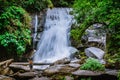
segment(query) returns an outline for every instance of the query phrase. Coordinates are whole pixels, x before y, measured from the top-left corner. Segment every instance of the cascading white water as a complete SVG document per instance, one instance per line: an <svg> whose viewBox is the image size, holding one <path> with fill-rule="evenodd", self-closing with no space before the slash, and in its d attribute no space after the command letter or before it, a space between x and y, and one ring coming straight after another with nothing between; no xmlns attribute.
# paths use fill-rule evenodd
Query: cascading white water
<svg viewBox="0 0 120 80"><path fill-rule="evenodd" d="M70 46L69 36L69 32L72 24L73 16L68 13L71 11L71 8L52 8L54 9L49 9L47 10L46 21L44 26L44 30L43 32L40 40L37 47L37 50L34 56L34 62L53 62L60 59L67 57L69 58L70 57L72 53L76 51L76 49Z"/></svg>

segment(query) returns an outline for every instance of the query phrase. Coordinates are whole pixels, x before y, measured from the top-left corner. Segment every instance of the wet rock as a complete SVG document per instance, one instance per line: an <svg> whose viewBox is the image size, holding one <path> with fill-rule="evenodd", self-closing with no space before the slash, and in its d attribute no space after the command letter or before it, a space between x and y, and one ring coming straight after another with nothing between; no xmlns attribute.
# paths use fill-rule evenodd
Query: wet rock
<svg viewBox="0 0 120 80"><path fill-rule="evenodd" d="M80 66L80 64L75 63L71 63L67 65L74 68L79 68Z"/></svg>
<svg viewBox="0 0 120 80"><path fill-rule="evenodd" d="M76 64L74 67L71 63L71 67L70 65L55 65L50 67L44 71L44 75L48 75L59 74L59 73L62 74L69 74L69 73L74 71L78 69L78 65Z"/></svg>
<svg viewBox="0 0 120 80"><path fill-rule="evenodd" d="M74 71L78 69L78 68L67 66L60 68L58 73L68 74L69 73Z"/></svg>
<svg viewBox="0 0 120 80"><path fill-rule="evenodd" d="M58 60L54 63L54 65L59 64L66 64L70 63L70 59L66 58L62 58L64 59Z"/></svg>
<svg viewBox="0 0 120 80"><path fill-rule="evenodd" d="M116 76L118 75L118 70L108 70L107 69L106 74Z"/></svg>
<svg viewBox="0 0 120 80"><path fill-rule="evenodd" d="M64 67L64 65L54 65L56 66L52 66L45 70L44 72L45 76L47 73L47 75L51 75L59 72L59 71L61 67Z"/></svg>
<svg viewBox="0 0 120 80"><path fill-rule="evenodd" d="M79 52L76 48L72 47L69 47L69 52L71 53L70 58L72 59L76 57L75 55L79 53Z"/></svg>
<svg viewBox="0 0 120 80"><path fill-rule="evenodd" d="M79 63L77 64L81 63L81 59L75 59L70 61L72 62L70 63Z"/></svg>
<svg viewBox="0 0 120 80"><path fill-rule="evenodd" d="M0 75L0 80L14 80L16 79L6 76Z"/></svg>
<svg viewBox="0 0 120 80"><path fill-rule="evenodd" d="M104 74L104 72L97 72L85 70L76 70L78 71L72 72L72 75L77 76L98 76Z"/></svg>
<svg viewBox="0 0 120 80"><path fill-rule="evenodd" d="M103 57L105 53L104 51L98 48L94 47L90 47L90 48L85 49L85 54L89 57L95 58L100 60L104 58Z"/></svg>
<svg viewBox="0 0 120 80"><path fill-rule="evenodd" d="M27 72L23 73L16 73L14 76L21 78L32 78L36 76L38 74L35 72Z"/></svg>

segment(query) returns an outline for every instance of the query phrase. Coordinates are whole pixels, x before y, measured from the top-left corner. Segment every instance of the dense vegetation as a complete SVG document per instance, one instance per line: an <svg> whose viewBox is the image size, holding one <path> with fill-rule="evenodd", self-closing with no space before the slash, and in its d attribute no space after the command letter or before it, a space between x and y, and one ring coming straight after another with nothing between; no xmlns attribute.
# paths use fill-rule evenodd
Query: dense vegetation
<svg viewBox="0 0 120 80"><path fill-rule="evenodd" d="M3 51L1 55L5 54L5 55L9 56L12 55L17 58L17 56L21 56L24 52L25 53L27 46L32 46L31 43L31 34L30 36L31 32L30 30L31 26L31 18L29 14L27 13L30 12L35 12L40 11L45 8L48 7L53 7L51 0L46 0L48 1L44 0L43 1L37 0L0 0L0 33L1 31L0 36L0 50L2 50Z"/></svg>
<svg viewBox="0 0 120 80"><path fill-rule="evenodd" d="M0 33L1 31L0 36L0 45L6 48L6 49L9 53L13 53L15 52L19 55L20 55L25 52L26 47L28 44L29 46L31 42L30 39L31 41L30 32L30 17L26 11L20 7L11 6L7 8L6 8L2 14L1 12L0 19Z"/></svg>
<svg viewBox="0 0 120 80"><path fill-rule="evenodd" d="M103 1L99 0L75 0L74 4L73 8L74 6L74 12L76 17L75 17L77 21L78 25L79 23L80 25L76 27L76 28L71 31L72 34L71 34L74 40L78 43L80 43L80 39L87 28L91 26L96 23L100 23L104 26L107 33L107 47L106 52L109 53L110 56L107 55L107 59L109 56L109 60L111 56L112 61L115 63L120 61L120 50L119 45L120 47L120 40L119 42L120 38L120 4L119 6L120 1L118 0L101 0ZM114 40L115 42L115 43L113 42Z"/></svg>
<svg viewBox="0 0 120 80"><path fill-rule="evenodd" d="M3 8L5 8L9 6L14 6L12 5L20 7L18 6L20 6L26 10L26 11L31 12L37 12L42 10L48 7L53 7L53 5L51 1L52 0L0 0L0 6L1 10Z"/></svg>
<svg viewBox="0 0 120 80"><path fill-rule="evenodd" d="M69 0L71 1L67 0L50 0L52 1L54 6L57 7L71 7L73 4L74 0Z"/></svg>

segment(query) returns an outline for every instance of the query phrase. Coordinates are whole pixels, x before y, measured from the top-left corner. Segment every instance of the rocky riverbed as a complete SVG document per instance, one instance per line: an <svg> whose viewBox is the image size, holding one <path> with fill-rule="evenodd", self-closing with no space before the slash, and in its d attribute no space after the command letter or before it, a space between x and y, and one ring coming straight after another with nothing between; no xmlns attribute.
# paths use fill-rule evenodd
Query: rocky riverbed
<svg viewBox="0 0 120 80"><path fill-rule="evenodd" d="M94 71L84 70L80 70L81 62L81 60L79 59L70 60L66 58L64 58L64 59L56 61L55 63L51 63L45 64L47 63L34 63L33 67L38 66L49 65L49 66L43 69L43 67L40 68L40 66L38 69L34 69L31 71L29 67L29 63L25 62L13 62L13 59L8 60L6 61L0 62L0 80L81 80L83 78L89 78L90 76L91 80L117 80L117 78L118 70L107 69L104 71Z"/></svg>

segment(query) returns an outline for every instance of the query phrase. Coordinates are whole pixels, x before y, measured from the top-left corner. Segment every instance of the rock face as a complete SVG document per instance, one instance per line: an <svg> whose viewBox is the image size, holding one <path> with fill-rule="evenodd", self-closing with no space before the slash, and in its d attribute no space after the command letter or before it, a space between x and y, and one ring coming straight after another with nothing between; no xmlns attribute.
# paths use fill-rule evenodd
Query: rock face
<svg viewBox="0 0 120 80"><path fill-rule="evenodd" d="M82 37L81 40L82 44L86 47L95 47L99 48L103 50L105 50L106 44L106 33L104 29L103 30L103 25L101 24L95 23L97 24L93 24L93 26L91 26L87 29L86 29L85 33Z"/></svg>
<svg viewBox="0 0 120 80"><path fill-rule="evenodd" d="M85 54L89 57L95 58L101 60L102 60L105 53L104 51L98 48L94 47L90 47L90 48L85 49Z"/></svg>
<svg viewBox="0 0 120 80"><path fill-rule="evenodd" d="M45 17L45 11L41 11L40 14L33 14L31 15L32 19L32 32L33 44L33 48L36 49L36 44L37 46L38 41L40 38L41 32L43 31L43 27L45 20L44 21Z"/></svg>

